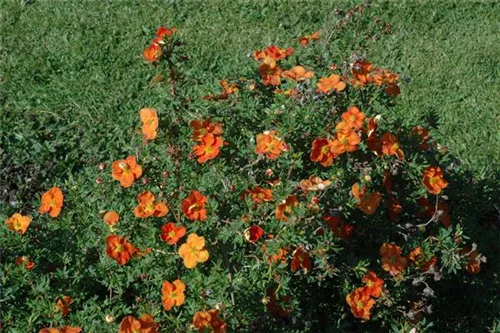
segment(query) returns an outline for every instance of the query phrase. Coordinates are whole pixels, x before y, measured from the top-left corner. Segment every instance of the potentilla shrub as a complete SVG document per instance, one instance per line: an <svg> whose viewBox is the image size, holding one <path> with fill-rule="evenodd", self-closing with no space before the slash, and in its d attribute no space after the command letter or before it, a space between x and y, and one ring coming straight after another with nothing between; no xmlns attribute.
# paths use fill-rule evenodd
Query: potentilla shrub
<svg viewBox="0 0 500 333"><path fill-rule="evenodd" d="M170 96L163 106L146 105L140 110L133 110L135 129L121 156L115 156L40 194L39 211L13 212L3 226L2 328L8 332L118 332L122 333L187 332L302 332L353 331L424 330L432 326L432 306L444 303L434 290L440 284L480 273L484 259L474 241L463 235L462 217L453 213L454 164L445 149L436 142L421 123L408 128L397 120L379 114L397 103L401 82L399 75L354 54L335 63L321 53L325 45L318 32L296 39L290 49L271 45L252 53L253 73L233 79L221 78L219 92L206 87L194 90L196 78L187 71L189 63L176 29L161 27L143 55L151 71L153 89Z"/></svg>

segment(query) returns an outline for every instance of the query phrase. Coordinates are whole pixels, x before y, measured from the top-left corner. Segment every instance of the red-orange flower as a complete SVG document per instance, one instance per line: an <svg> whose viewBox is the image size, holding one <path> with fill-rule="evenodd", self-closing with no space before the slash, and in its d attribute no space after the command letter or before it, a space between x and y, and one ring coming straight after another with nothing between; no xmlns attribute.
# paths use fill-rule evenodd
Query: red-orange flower
<svg viewBox="0 0 500 333"><path fill-rule="evenodd" d="M408 264L406 258L401 255L401 248L395 244L384 243L380 249L382 268L393 276L399 275L404 271Z"/></svg>
<svg viewBox="0 0 500 333"><path fill-rule="evenodd" d="M316 138L312 144L312 149L310 157L311 161L315 162L319 162L322 166L326 167L330 166L333 162L334 158L338 156L333 150L334 140L329 139L325 138Z"/></svg>
<svg viewBox="0 0 500 333"><path fill-rule="evenodd" d="M158 328L159 325L154 322L153 317L149 314L144 314L138 319L133 316L128 316L124 317L120 325L119 332L117 333L159 333Z"/></svg>
<svg viewBox="0 0 500 333"><path fill-rule="evenodd" d="M268 288L266 293L268 298L267 311L272 313L273 315L282 317L286 317L290 314L291 310L290 308L291 298L290 296L285 296L280 299L277 299L276 294L276 290L273 288Z"/></svg>
<svg viewBox="0 0 500 333"><path fill-rule="evenodd" d="M105 214L103 217L103 221L107 224L111 226L115 225L119 221L120 217L118 213L117 212L112 210L105 213Z"/></svg>
<svg viewBox="0 0 500 333"><path fill-rule="evenodd" d="M204 221L207 216L207 212L205 206L208 201L207 197L201 194L199 191L194 190L190 192L188 197L182 201L182 208L184 213L187 219L194 220Z"/></svg>
<svg viewBox="0 0 500 333"><path fill-rule="evenodd" d="M134 156L130 156L126 158L127 159L114 161L112 164L112 178L119 181L122 187L127 188L131 186L135 180L137 180L142 174L142 168L139 164L138 165Z"/></svg>
<svg viewBox="0 0 500 333"><path fill-rule="evenodd" d="M470 248L464 248L463 251L467 258L467 262L465 267L466 269L469 273L474 275L479 273L481 269L480 264L481 264L479 251L475 250L472 250L471 252Z"/></svg>
<svg viewBox="0 0 500 333"><path fill-rule="evenodd" d="M166 281L163 282L162 287L162 303L166 311L170 311L174 306L180 307L184 302L185 298L184 294L186 286L181 280L177 279L173 283Z"/></svg>
<svg viewBox="0 0 500 333"><path fill-rule="evenodd" d="M353 315L357 318L364 320L370 320L371 313L371 309L376 303L365 291L365 287L360 287L362 288L358 288L346 296L346 301L350 307Z"/></svg>
<svg viewBox="0 0 500 333"><path fill-rule="evenodd" d="M436 256L432 256L429 260L426 260L426 258L423 253L421 247L417 247L412 250L408 256L408 259L419 268L422 272L427 272L433 265L434 267L437 262L437 258Z"/></svg>
<svg viewBox="0 0 500 333"><path fill-rule="evenodd" d="M410 133L410 137L414 137L418 140L420 149L424 151L429 149L429 145L428 143L429 137L430 137L428 132L424 127L420 126L415 126Z"/></svg>
<svg viewBox="0 0 500 333"><path fill-rule="evenodd" d="M214 123L209 119L205 120L194 120L190 122L190 125L193 129L193 140L197 142L201 142L204 137L209 134L216 136L220 136L223 132L221 123Z"/></svg>
<svg viewBox="0 0 500 333"><path fill-rule="evenodd" d="M351 126L356 129L360 129L363 127L363 123L366 117L364 113L360 111L358 107L354 106L350 106L347 111L343 113L341 117L345 123L349 124Z"/></svg>
<svg viewBox="0 0 500 333"><path fill-rule="evenodd" d="M18 213L15 213L10 217L6 219L5 223L7 227L11 230L24 234L27 230L32 220L29 216L24 216Z"/></svg>
<svg viewBox="0 0 500 333"><path fill-rule="evenodd" d="M63 326L62 327L56 328L44 328L39 331L39 333L80 333L82 330L83 329L79 327Z"/></svg>
<svg viewBox="0 0 500 333"><path fill-rule="evenodd" d="M148 47L144 50L143 55L146 61L150 62L148 63L153 63L159 60L162 54L162 50L159 44L153 43Z"/></svg>
<svg viewBox="0 0 500 333"><path fill-rule="evenodd" d="M267 242L269 241L266 241L262 244L261 249L267 259L269 263L279 264L277 263L287 264L287 259L286 257L289 251L285 248L280 248L277 253L269 254L267 252ZM272 235L268 235L268 238L272 238Z"/></svg>
<svg viewBox="0 0 500 333"><path fill-rule="evenodd" d="M283 78L288 79L299 82L314 77L314 72L312 71L308 71L302 66L295 66L289 70L283 71L282 76Z"/></svg>
<svg viewBox="0 0 500 333"><path fill-rule="evenodd" d="M24 265L25 269L27 270L31 270L34 268L35 264L33 261L32 262L28 256L20 256L22 257L18 257L15 261L15 263L17 266Z"/></svg>
<svg viewBox="0 0 500 333"><path fill-rule="evenodd" d="M119 265L125 265L135 253L139 252L135 247L124 238L116 235L109 235L106 239L106 246L107 244L106 252L108 256L118 262Z"/></svg>
<svg viewBox="0 0 500 333"><path fill-rule="evenodd" d="M193 325L197 328L200 333L208 332L217 333L226 333L227 329L227 324L219 318L219 311L215 309L212 309L207 312L203 312L203 311L195 313L193 320Z"/></svg>
<svg viewBox="0 0 500 333"><path fill-rule="evenodd" d="M438 195L442 190L448 186L448 182L443 178L443 173L440 167L428 166L424 172L422 182L429 192L433 194Z"/></svg>
<svg viewBox="0 0 500 333"><path fill-rule="evenodd" d="M320 78L317 84L317 91L326 94L332 91L336 91L339 92L345 89L346 87L346 83L342 81L340 75L334 74L333 74L328 77L326 77Z"/></svg>
<svg viewBox="0 0 500 333"><path fill-rule="evenodd" d="M165 26L159 26L156 32L156 37L153 41L154 43L159 44L164 44L165 42L165 38L170 38L175 34L177 30L175 27L169 28L163 27Z"/></svg>
<svg viewBox="0 0 500 333"><path fill-rule="evenodd" d="M264 234L264 231L260 226L254 225L245 230L244 232L244 236L247 241L252 243L256 243Z"/></svg>
<svg viewBox="0 0 500 333"><path fill-rule="evenodd" d="M172 222L169 223L164 225L163 225L161 229L161 239L168 244L172 245L176 244L179 240L181 238L185 236L186 232L186 228L182 226L177 226Z"/></svg>
<svg viewBox="0 0 500 333"><path fill-rule="evenodd" d="M305 270L306 272L310 270L311 268L311 260L310 255L301 248L297 247L293 254L291 265L291 271L294 272L301 268Z"/></svg>
<svg viewBox="0 0 500 333"><path fill-rule="evenodd" d="M354 77L354 82L353 80L354 85L357 85L364 86L369 82L370 78L370 73L372 69L372 64L366 60L358 60L353 64L352 68L352 72Z"/></svg>
<svg viewBox="0 0 500 333"><path fill-rule="evenodd" d="M385 155L391 156L392 155L396 155L399 160L405 159L404 158L404 153L399 142L398 138L394 135L390 133L384 133L381 139L382 147L382 153Z"/></svg>
<svg viewBox="0 0 500 333"><path fill-rule="evenodd" d="M339 237L343 240L345 241L349 240L353 230L353 226L343 221L340 215L334 216L336 215L330 215L323 217L323 219L329 226L333 233L335 237Z"/></svg>
<svg viewBox="0 0 500 333"><path fill-rule="evenodd" d="M135 216L139 218L144 218L153 216L156 217L162 217L168 214L168 208L165 202L161 201L154 202L155 196L149 191L144 191L137 196L138 202L138 206L135 207L134 212Z"/></svg>
<svg viewBox="0 0 500 333"><path fill-rule="evenodd" d="M285 143L282 139L278 137L276 131L266 131L256 136L256 145L255 154L265 154L266 157L272 160L277 159L285 147Z"/></svg>
<svg viewBox="0 0 500 333"><path fill-rule="evenodd" d="M201 164L206 162L217 157L220 151L220 148L223 144L221 137L210 134L207 134L203 136L200 144L193 147L193 152L197 157L197 162Z"/></svg>
<svg viewBox="0 0 500 333"><path fill-rule="evenodd" d="M56 311L61 312L62 316L65 317L69 314L70 310L69 306L73 303L74 299L68 296L62 296L57 302L55 307Z"/></svg>
<svg viewBox="0 0 500 333"><path fill-rule="evenodd" d="M376 273L372 271L368 271L363 277L362 280L365 284L364 292L369 296L378 298L381 295L382 289L384 283L383 279L377 277Z"/></svg>
<svg viewBox="0 0 500 333"><path fill-rule="evenodd" d="M422 207L423 209L420 214L423 217L431 218L436 214L439 216L439 219L445 228L449 228L451 224L451 218L449 212L449 206L445 201L439 200L436 213L436 209L436 205L431 203L428 199L422 197L417 201L418 205Z"/></svg>
<svg viewBox="0 0 500 333"><path fill-rule="evenodd" d="M293 48L283 49L278 47L274 45L269 45L266 49L262 50L258 50L254 52L253 57L256 61L260 61L265 60L266 56L276 61L284 59L293 54L294 50Z"/></svg>
<svg viewBox="0 0 500 333"><path fill-rule="evenodd" d="M251 197L252 201L256 203L256 204L260 204L264 202L268 202L273 200L273 198L272 189L267 189L257 186L253 187L253 188L246 190L242 193L241 198L244 199L244 197L248 195Z"/></svg>
<svg viewBox="0 0 500 333"><path fill-rule="evenodd" d="M362 190L357 182L352 187L351 191L353 195L358 201L357 207L361 209L365 214L369 215L373 215L376 211L381 200L381 196L380 192L376 191L377 192L368 193L366 187L363 187Z"/></svg>
<svg viewBox="0 0 500 333"><path fill-rule="evenodd" d="M297 206L298 206L298 202L297 197L296 195L290 195L280 204L278 206L275 211L276 219L280 221L288 222L288 216L292 214L293 212L293 208Z"/></svg>
<svg viewBox="0 0 500 333"><path fill-rule="evenodd" d="M180 256L184 261L185 268L191 269L195 267L199 263L203 263L207 261L209 257L209 253L205 248L205 241L204 237L201 237L194 233L193 233L188 236L186 243L182 244L178 252Z"/></svg>
<svg viewBox="0 0 500 333"><path fill-rule="evenodd" d="M304 46L308 45L310 41L314 40L318 40L320 38L320 34L319 32L315 32L309 35L306 35L302 37L301 36L298 40L301 45Z"/></svg>
<svg viewBox="0 0 500 333"><path fill-rule="evenodd" d="M59 187L52 187L51 189L43 194L41 200L41 205L39 209L40 214L48 213L52 218L56 218L60 213L63 206L64 199L64 195Z"/></svg>
<svg viewBox="0 0 500 333"><path fill-rule="evenodd" d="M142 124L142 132L146 140L152 140L157 137L158 121L157 111L152 108L142 108L139 113Z"/></svg>
<svg viewBox="0 0 500 333"><path fill-rule="evenodd" d="M274 60L267 58L259 67L259 74L261 77L263 84L267 86L271 85L275 86L280 85L281 79L282 69L278 66Z"/></svg>

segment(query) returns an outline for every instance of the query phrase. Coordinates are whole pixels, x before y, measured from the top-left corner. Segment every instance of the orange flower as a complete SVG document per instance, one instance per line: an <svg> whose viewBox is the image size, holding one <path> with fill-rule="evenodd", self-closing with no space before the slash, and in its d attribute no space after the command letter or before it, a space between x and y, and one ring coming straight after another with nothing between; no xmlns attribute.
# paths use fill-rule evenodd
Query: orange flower
<svg viewBox="0 0 500 333"><path fill-rule="evenodd" d="M248 228L244 231L244 236L247 241L252 243L256 243L264 234L264 230L259 226L258 226L255 225Z"/></svg>
<svg viewBox="0 0 500 333"><path fill-rule="evenodd" d="M273 315L283 317L287 317L291 311L290 307L291 297L289 296L285 296L281 299L277 299L276 294L276 290L273 288L268 288L266 293L268 298L267 311L272 313Z"/></svg>
<svg viewBox="0 0 500 333"><path fill-rule="evenodd" d="M152 108L144 108L139 111L140 117L142 124L142 132L146 140L154 140L157 136L158 120L157 111Z"/></svg>
<svg viewBox="0 0 500 333"><path fill-rule="evenodd" d="M368 193L366 187L360 188L358 183L355 183L352 187L351 192L358 202L357 207L361 209L365 214L369 215L373 215L376 211L381 200L381 196L380 192L376 192Z"/></svg>
<svg viewBox="0 0 500 333"><path fill-rule="evenodd" d="M154 43L148 47L144 50L143 55L146 61L150 62L148 63L153 63L159 60L162 54L162 50L159 44Z"/></svg>
<svg viewBox="0 0 500 333"><path fill-rule="evenodd" d="M236 93L238 91L238 87L237 83L232 82L234 83L229 84L229 82L225 80L220 80L220 84L222 88L222 93L217 95L211 95L203 96L202 99L207 100L223 100L227 99L229 95Z"/></svg>
<svg viewBox="0 0 500 333"><path fill-rule="evenodd" d="M82 330L82 328L76 327L67 326L63 326L59 328L44 328L39 331L39 333L80 333Z"/></svg>
<svg viewBox="0 0 500 333"><path fill-rule="evenodd" d="M448 182L443 178L443 173L440 167L428 166L424 172L422 181L424 185L430 193L437 195L445 188L448 186Z"/></svg>
<svg viewBox="0 0 500 333"><path fill-rule="evenodd" d="M140 193L137 197L139 203L137 207L135 207L134 212L135 216L139 218L144 218L153 216L156 217L162 217L168 214L168 208L165 202L161 201L154 202L155 196L149 191L145 191Z"/></svg>
<svg viewBox="0 0 500 333"><path fill-rule="evenodd" d="M56 311L62 312L61 313L63 317L65 317L69 314L70 310L69 306L73 303L74 299L68 296L63 296L57 301L56 306Z"/></svg>
<svg viewBox="0 0 500 333"><path fill-rule="evenodd" d="M421 247L417 247L412 250L408 256L408 259L418 267L422 272L426 272L437 263L437 256L433 256L428 260L427 261L422 251Z"/></svg>
<svg viewBox="0 0 500 333"><path fill-rule="evenodd" d="M332 91L336 91L339 92L345 89L346 87L346 83L342 81L340 75L334 74L333 74L328 77L326 77L320 78L317 84L317 91L326 94Z"/></svg>
<svg viewBox="0 0 500 333"><path fill-rule="evenodd" d="M377 68L374 72L370 77L370 81L377 85L386 85L386 93L391 96L396 96L400 94L400 88L398 84L399 79L399 75L388 70L384 69Z"/></svg>
<svg viewBox="0 0 500 333"><path fill-rule="evenodd" d="M109 235L106 239L106 246L107 244L106 252L108 256L118 262L119 265L124 265L130 260L131 256L135 254L138 250L130 243L124 238L116 235Z"/></svg>
<svg viewBox="0 0 500 333"><path fill-rule="evenodd" d="M302 66L296 66L288 70L287 70L282 73L282 77L286 79L288 79L299 82L314 77L314 72L310 71L308 71Z"/></svg>
<svg viewBox="0 0 500 333"><path fill-rule="evenodd" d="M255 51L253 55L253 57L256 61L260 61L265 60L266 56L276 61L284 59L293 54L294 50L293 48L283 49L278 47L274 45L271 45L266 48L267 49Z"/></svg>
<svg viewBox="0 0 500 333"><path fill-rule="evenodd" d="M295 251L293 252L293 256L291 264L291 271L294 272L301 268L305 270L306 272L310 270L311 268L311 260L310 255L301 248L297 247Z"/></svg>
<svg viewBox="0 0 500 333"><path fill-rule="evenodd" d="M133 316L128 316L124 317L120 325L119 332L117 333L159 333L158 328L158 324L155 323L152 316L149 314L143 314L140 318L136 318Z"/></svg>
<svg viewBox="0 0 500 333"><path fill-rule="evenodd" d="M277 263L287 264L287 259L286 257L288 253L288 249L284 248L280 248L278 252L279 253L272 254L268 254L267 251L267 241L266 241L262 244L261 249L268 261L270 263L279 264ZM272 238L272 235L268 235L268 238Z"/></svg>
<svg viewBox="0 0 500 333"><path fill-rule="evenodd" d="M469 273L474 275L479 273L481 269L480 265L481 263L481 259L480 261L481 256L476 249L471 251L470 248L464 248L463 250L463 254L465 254L467 258L466 269Z"/></svg>
<svg viewBox="0 0 500 333"><path fill-rule="evenodd" d="M182 201L182 207L183 211L187 218L191 220L195 220L204 221L207 216L207 212L205 206L208 201L207 197L201 194L199 191L194 190L190 192L188 197Z"/></svg>
<svg viewBox="0 0 500 333"><path fill-rule="evenodd" d="M266 60L270 58L266 58L263 63L259 67L259 75L261 76L263 84L266 86L272 85L275 86L280 85L281 81L281 77L282 69L278 66L274 60Z"/></svg>
<svg viewBox="0 0 500 333"><path fill-rule="evenodd" d="M350 106L347 111L343 113L341 117L342 117L343 121L356 129L361 129L363 125L363 123L366 117L364 113L360 111L358 107L354 106Z"/></svg>
<svg viewBox="0 0 500 333"><path fill-rule="evenodd" d="M107 224L111 226L115 225L119 221L120 217L118 213L117 212L112 210L112 211L105 212L107 213L103 216L103 221Z"/></svg>
<svg viewBox="0 0 500 333"><path fill-rule="evenodd" d="M357 150L357 145L361 142L361 138L359 136L356 131L352 130L352 129L349 123L341 122L336 126L336 134L337 140L334 140L332 144L332 150L334 154L339 155L345 152L352 152Z"/></svg>
<svg viewBox="0 0 500 333"><path fill-rule="evenodd" d="M195 313L193 320L193 325L197 328L200 333L208 332L217 333L226 333L227 329L227 324L220 319L219 315L219 311L215 309L212 309L207 312L203 312L203 311Z"/></svg>
<svg viewBox="0 0 500 333"><path fill-rule="evenodd" d="M447 203L441 200L438 203L437 211L439 212L439 218L445 228L449 228L451 224L451 219L449 213L449 207ZM432 218L436 213L436 208L435 204L430 203L429 199L424 198L420 198L417 202L419 206L421 206L424 210L419 214L423 217Z"/></svg>
<svg viewBox="0 0 500 333"><path fill-rule="evenodd" d="M383 285L384 283L383 279L377 277L376 273L372 271L368 271L363 277L362 280L365 284L364 292L369 296L378 298L381 294Z"/></svg>
<svg viewBox="0 0 500 333"><path fill-rule="evenodd" d="M33 269L35 265L35 263L31 261L29 257L27 256L21 256L16 259L15 262L16 265L19 266L24 264L25 269L28 270L28 271Z"/></svg>
<svg viewBox="0 0 500 333"><path fill-rule="evenodd" d="M346 301L350 307L353 315L357 318L364 320L370 320L371 312L371 308L377 303L366 293L365 288L361 287L363 288L358 288L346 296Z"/></svg>
<svg viewBox="0 0 500 333"><path fill-rule="evenodd" d="M293 208L298 206L297 196L295 195L291 195L286 198L286 200L283 200L281 204L279 204L275 211L276 219L280 221L288 222L288 216L286 215L291 215L293 212Z"/></svg>
<svg viewBox="0 0 500 333"><path fill-rule="evenodd" d="M163 225L161 229L161 239L168 244L172 245L176 244L179 240L181 238L185 236L186 232L186 228L182 226L177 226L172 222L169 223L164 225Z"/></svg>
<svg viewBox="0 0 500 333"><path fill-rule="evenodd" d="M420 126L415 126L410 133L410 137L414 137L419 141L419 145L420 149L425 151L429 149L429 144L427 143L429 139L429 134L427 130L424 127Z"/></svg>
<svg viewBox="0 0 500 333"><path fill-rule="evenodd" d="M304 192L315 191L321 191L325 190L331 185L331 181L327 180L323 180L315 175L311 175L308 179L301 180L299 184L299 186Z"/></svg>
<svg viewBox="0 0 500 333"><path fill-rule="evenodd" d="M315 162L319 162L322 166L326 167L330 166L333 162L334 158L338 156L333 150L334 140L329 139L325 138L316 138L312 144L312 150L310 156L311 161Z"/></svg>
<svg viewBox="0 0 500 333"><path fill-rule="evenodd" d="M241 198L243 201L245 196L250 195L252 201L256 203L256 204L260 204L264 202L268 202L273 200L273 198L272 189L265 189L261 187L257 186L256 186L251 189L246 190L241 194Z"/></svg>
<svg viewBox="0 0 500 333"><path fill-rule="evenodd" d="M203 137L200 144L193 147L193 152L197 157L197 162L201 164L207 162L207 161L215 158L219 154L219 150L223 143L221 137L210 134L203 135Z"/></svg>
<svg viewBox="0 0 500 333"><path fill-rule="evenodd" d="M186 268L191 269L195 267L199 263L203 263L207 261L209 257L209 253L205 248L205 241L204 237L201 237L194 233L193 233L188 236L186 243L182 244L178 251L180 256L184 260L184 264Z"/></svg>
<svg viewBox="0 0 500 333"><path fill-rule="evenodd" d="M343 241L348 241L353 230L353 226L343 221L342 220L341 216L328 215L328 216L323 217L323 220L327 223L334 234L335 237L340 237Z"/></svg>
<svg viewBox="0 0 500 333"><path fill-rule="evenodd" d="M24 234L27 230L32 220L29 216L24 216L18 213L14 213L10 218L6 219L5 223L7 227L11 230Z"/></svg>
<svg viewBox="0 0 500 333"><path fill-rule="evenodd" d="M186 286L181 280L178 279L171 283L165 280L162 285L162 303L166 311L170 311L174 305L178 307L184 303L185 297L184 293Z"/></svg>
<svg viewBox="0 0 500 333"><path fill-rule="evenodd" d="M320 34L319 32L315 32L313 33L299 38L298 40L301 45L304 46L308 45L310 41L314 40L318 40L320 38Z"/></svg>
<svg viewBox="0 0 500 333"><path fill-rule="evenodd" d="M407 259L401 256L401 250L399 246L387 243L384 243L380 249L382 268L393 276L399 275L404 271L407 266Z"/></svg>
<svg viewBox="0 0 500 333"><path fill-rule="evenodd" d="M352 71L354 78L354 82L353 80L354 85L357 85L364 86L369 82L370 78L369 76L372 69L372 64L366 60L358 60L353 64Z"/></svg>
<svg viewBox="0 0 500 333"><path fill-rule="evenodd" d="M163 26L159 26L156 33L156 38L152 41L157 44L162 44L166 43L164 42L165 36L167 39L170 38L176 33L177 29L174 27L170 28L170 29Z"/></svg>
<svg viewBox="0 0 500 333"><path fill-rule="evenodd" d="M130 156L126 158L127 159L114 161L112 164L112 178L119 181L122 187L127 188L131 186L135 180L137 180L142 174L142 168L139 164L138 165L134 156Z"/></svg>
<svg viewBox="0 0 500 333"><path fill-rule="evenodd" d="M201 142L204 137L209 134L216 136L220 136L223 132L221 123L212 123L210 119L200 121L202 120L195 120L191 121L190 125L193 129L193 140L197 142Z"/></svg>
<svg viewBox="0 0 500 333"><path fill-rule="evenodd" d="M398 138L394 135L390 133L387 133L383 134L381 139L382 147L381 145L382 153L385 155L391 156L392 155L396 155L399 160L403 160L404 158L404 153L399 142Z"/></svg>
<svg viewBox="0 0 500 333"><path fill-rule="evenodd" d="M395 196L389 194L388 197L388 214L389 220L393 221L393 222L397 220L398 216L403 212L403 208Z"/></svg>
<svg viewBox="0 0 500 333"><path fill-rule="evenodd" d="M48 213L52 218L56 218L60 213L63 206L64 199L64 195L59 187L52 187L51 189L43 194L41 200L41 205L39 209L40 214Z"/></svg>
<svg viewBox="0 0 500 333"><path fill-rule="evenodd" d="M265 154L266 157L272 160L277 159L285 147L285 143L282 139L277 136L276 131L265 131L261 134L257 135L256 141L257 145L255 151L256 154Z"/></svg>

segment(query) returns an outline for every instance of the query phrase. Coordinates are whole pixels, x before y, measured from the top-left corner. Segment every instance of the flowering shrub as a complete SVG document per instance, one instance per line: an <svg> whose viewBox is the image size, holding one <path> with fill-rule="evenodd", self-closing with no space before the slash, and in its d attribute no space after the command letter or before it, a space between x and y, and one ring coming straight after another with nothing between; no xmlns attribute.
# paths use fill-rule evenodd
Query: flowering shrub
<svg viewBox="0 0 500 333"><path fill-rule="evenodd" d="M81 188L62 183L40 194L39 211L12 212L2 229L4 273L2 324L7 331L152 333L157 332L313 332L337 330L425 330L431 327L432 307L445 306L434 290L454 280L473 279L467 275L479 275L486 260L477 244L463 233L463 215L454 213L454 206L463 199L453 191L457 169L451 156L429 134L421 124L408 128L378 112L396 104L402 85L399 75L357 56L329 63L321 56L320 33L313 33L292 41L293 47L283 48L273 45L253 52L254 72L238 79L221 78L222 92L192 90L196 79L187 73L179 31L161 26L142 56L167 88L172 107L160 110L149 104L137 111L136 136L120 156L112 156L83 177Z"/></svg>

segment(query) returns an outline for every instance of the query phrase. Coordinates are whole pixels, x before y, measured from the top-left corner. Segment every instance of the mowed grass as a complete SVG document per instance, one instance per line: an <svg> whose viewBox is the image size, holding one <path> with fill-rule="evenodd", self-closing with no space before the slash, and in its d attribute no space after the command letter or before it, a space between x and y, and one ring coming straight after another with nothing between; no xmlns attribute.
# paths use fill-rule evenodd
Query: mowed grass
<svg viewBox="0 0 500 333"><path fill-rule="evenodd" d="M67 179L100 162L120 158L133 152L131 141L140 107L152 106L167 112L171 109L166 88L151 88L149 81L156 71L142 60L142 52L158 25L175 26L186 43L184 50L190 58L185 67L198 78L196 89L216 92L220 78L238 78L257 69L248 54L273 42L281 46L292 46L294 38L320 30L326 38L339 18L333 11L350 7L356 2L276 1L195 1L173 2L147 1L33 1L26 5L17 0L5 0L0 3L2 17L0 29L1 61L0 131L0 193L2 201L33 201L35 190ZM499 58L500 7L493 2L386 1L373 3L365 13L367 18L358 30L366 31L374 19L390 24L390 33L376 33L376 40L367 41L368 48L359 50L347 40L356 36L356 29L332 34L331 48L339 47L338 54L346 57L353 52L365 54L375 65L392 69L400 73L405 82L393 112L410 124L437 124L431 132L480 178L496 183L500 161L500 103Z"/></svg>

